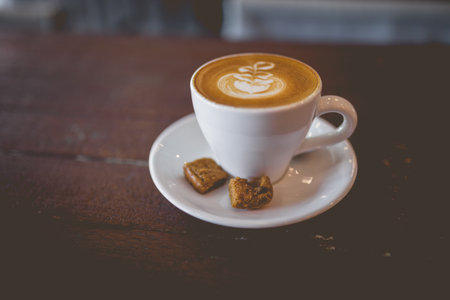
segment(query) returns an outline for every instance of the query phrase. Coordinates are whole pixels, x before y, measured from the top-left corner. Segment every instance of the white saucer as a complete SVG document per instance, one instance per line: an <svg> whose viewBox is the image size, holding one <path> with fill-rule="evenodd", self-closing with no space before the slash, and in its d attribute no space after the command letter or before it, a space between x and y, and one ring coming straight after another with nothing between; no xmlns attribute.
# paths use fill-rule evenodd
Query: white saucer
<svg viewBox="0 0 450 300"><path fill-rule="evenodd" d="M315 216L329 209L338 203L350 190L355 180L357 171L357 163L355 154L351 144L347 140L329 147L295 157L291 162L288 170L284 177L274 184L274 197L271 203L258 210L244 210L232 208L228 195L227 184L204 195L197 193L185 179L182 171L183 163L204 157L214 157L200 130L194 114L190 114L176 121L163 131L155 141L151 149L149 159L150 174L157 188L171 203L186 213L205 221L226 226L244 228L263 228L280 226L299 222ZM314 135L332 130L333 126L323 119L316 118L308 135Z"/></svg>

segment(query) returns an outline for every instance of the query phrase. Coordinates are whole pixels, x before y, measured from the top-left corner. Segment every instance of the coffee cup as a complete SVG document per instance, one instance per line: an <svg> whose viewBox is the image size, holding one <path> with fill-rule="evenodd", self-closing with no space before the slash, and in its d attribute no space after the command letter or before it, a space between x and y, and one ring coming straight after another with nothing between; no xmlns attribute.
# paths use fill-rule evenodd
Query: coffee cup
<svg viewBox="0 0 450 300"><path fill-rule="evenodd" d="M286 171L292 158L297 155L341 142L352 134L357 124L357 114L351 103L342 97L333 95L321 96L322 82L318 73L308 65L298 60L280 55L264 53L243 53L221 57L205 63L196 70L191 78L190 85L193 107L199 126L217 161L230 175L249 179L266 175L274 182L282 178ZM342 115L343 121L339 127L330 132L316 136L307 136L308 132L314 119L326 113L337 113Z"/></svg>

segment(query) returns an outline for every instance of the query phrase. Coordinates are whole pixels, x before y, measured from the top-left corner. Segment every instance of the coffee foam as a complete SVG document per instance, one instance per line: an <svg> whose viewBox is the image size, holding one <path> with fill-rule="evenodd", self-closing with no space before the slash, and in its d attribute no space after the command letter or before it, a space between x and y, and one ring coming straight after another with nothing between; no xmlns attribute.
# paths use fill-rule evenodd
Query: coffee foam
<svg viewBox="0 0 450 300"><path fill-rule="evenodd" d="M274 63L262 61L259 61L254 64L246 66L239 67L236 73L225 74L218 79L217 86L223 93L229 96L243 99L256 98L262 98L276 95L284 90L286 86L285 82L272 73L267 71L272 69L276 66Z"/></svg>
<svg viewBox="0 0 450 300"><path fill-rule="evenodd" d="M194 78L194 84L198 91L211 101L227 105L242 107L266 107L284 105L299 101L305 98L315 90L319 82L318 75L308 66L296 60L281 56L268 54L245 54L225 57L206 64L197 72Z"/></svg>

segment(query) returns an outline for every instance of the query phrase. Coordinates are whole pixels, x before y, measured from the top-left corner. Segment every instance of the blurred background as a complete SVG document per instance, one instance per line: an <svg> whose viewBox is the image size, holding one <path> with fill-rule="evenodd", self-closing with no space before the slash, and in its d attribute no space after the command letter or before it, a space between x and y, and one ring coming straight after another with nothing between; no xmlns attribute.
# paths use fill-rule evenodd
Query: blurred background
<svg viewBox="0 0 450 300"><path fill-rule="evenodd" d="M31 0L0 0L0 30L24 32L90 34L126 34L156 36L214 37L237 41L258 39L290 41L308 43L347 43L370 44L423 43L437 42L450 44L450 1L446 0L266 0Z"/></svg>

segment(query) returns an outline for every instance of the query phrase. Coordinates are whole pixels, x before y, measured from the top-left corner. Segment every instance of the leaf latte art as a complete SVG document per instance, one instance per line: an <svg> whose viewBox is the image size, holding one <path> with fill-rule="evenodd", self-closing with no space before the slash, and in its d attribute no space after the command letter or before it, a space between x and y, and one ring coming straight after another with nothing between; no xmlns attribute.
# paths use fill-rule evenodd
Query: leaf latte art
<svg viewBox="0 0 450 300"><path fill-rule="evenodd" d="M244 66L238 68L238 73L232 73L224 75L218 80L217 85L222 92L230 96L240 98L257 98L273 96L282 91L285 86L284 81L277 77L272 73L267 71L272 69L276 66L274 63L263 61L258 61L252 65Z"/></svg>
<svg viewBox="0 0 450 300"><path fill-rule="evenodd" d="M194 74L191 81L194 88L208 101L223 105L238 107L259 108L287 105L301 101L313 93L319 86L320 79L318 75L312 68L297 60L280 55L261 53L242 53L221 57L202 65Z"/></svg>

